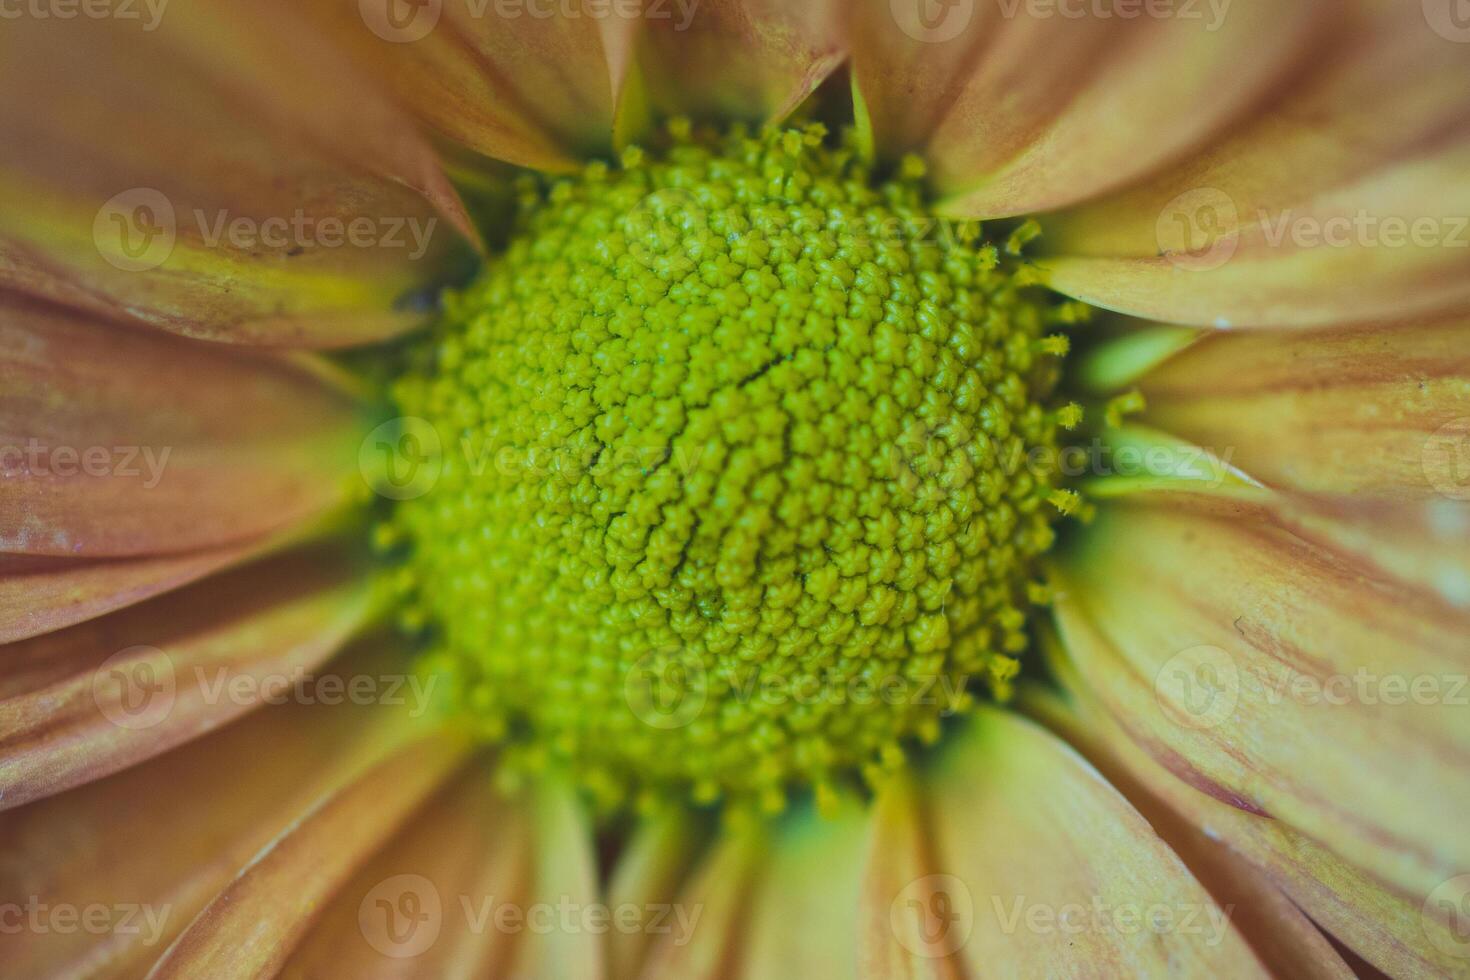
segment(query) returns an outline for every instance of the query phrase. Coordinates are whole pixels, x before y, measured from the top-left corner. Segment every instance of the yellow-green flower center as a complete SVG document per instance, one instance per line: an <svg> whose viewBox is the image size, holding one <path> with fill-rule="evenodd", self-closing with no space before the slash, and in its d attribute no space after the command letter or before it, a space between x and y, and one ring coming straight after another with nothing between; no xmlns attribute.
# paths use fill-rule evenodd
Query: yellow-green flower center
<svg viewBox="0 0 1470 980"><path fill-rule="evenodd" d="M643 794L779 803L792 786L823 786L844 773L899 764L906 739L932 739L978 684L1003 693L1024 643L1034 559L1052 543L1051 519L1071 498L1053 488L1050 450L1071 413L1045 407L1063 344L1044 335L1049 313L971 228L931 220L914 170L880 182L855 151L828 143L820 129L702 134L675 124L659 153L627 152L620 167L593 165L579 176L527 185L515 236L470 288L447 297L445 318L394 386L400 412L431 424L445 449L434 491L398 505L392 524L409 549L404 575L439 668L457 677L462 708L511 753L566 765L601 803L615 806Z"/></svg>

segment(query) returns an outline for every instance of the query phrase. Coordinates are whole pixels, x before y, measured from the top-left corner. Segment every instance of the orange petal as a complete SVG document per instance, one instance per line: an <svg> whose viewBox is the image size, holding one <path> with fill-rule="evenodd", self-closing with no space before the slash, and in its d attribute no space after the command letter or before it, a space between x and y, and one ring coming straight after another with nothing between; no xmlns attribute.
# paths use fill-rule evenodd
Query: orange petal
<svg viewBox="0 0 1470 980"><path fill-rule="evenodd" d="M1146 422L1214 451L1267 485L1300 492L1366 496L1404 501L1434 498L1470 500L1470 469L1459 471L1470 458L1470 319L1304 334L1220 334L1204 338L1148 373L1139 383L1147 401Z"/></svg>
<svg viewBox="0 0 1470 980"><path fill-rule="evenodd" d="M1034 688L1023 692L1023 703L1084 753L1129 800L1170 845L1222 907L1233 907L1232 921L1275 976L1318 980L1349 980L1355 975L1312 921L1264 875L1219 838L1218 824L1195 810L1180 811L1136 777L1132 767L1118 761L1121 751L1139 751L1131 746L1119 750L1115 740L1128 738L1104 718L1085 717L1075 703L1049 690L1043 694ZM1204 806L1224 806L1185 786L1155 764L1154 769L1182 792L1198 797ZM1051 659L1067 684L1073 681L1061 652Z"/></svg>
<svg viewBox="0 0 1470 980"><path fill-rule="evenodd" d="M1223 9L1204 4L1163 17L1122 18L1098 5L1078 5L1070 16L1056 5L956 3L932 6L928 0L869 0L861 5L854 43L854 73L863 119L881 156L920 151L928 161L946 213L983 217L1006 216L1054 209L1123 185L1194 148L1245 112L1299 60L1329 5L1317 3L1236 2Z"/></svg>
<svg viewBox="0 0 1470 980"><path fill-rule="evenodd" d="M269 842L367 770L390 746L401 743L404 717L386 706L297 704L270 708L136 768L0 815L0 837L6 844L0 867L0 895L34 897L49 908L109 909L112 928L100 935L87 931L27 930L0 936L7 973L18 976L140 976L189 922ZM346 681L362 672L381 674L385 664L355 656L340 661L335 675Z"/></svg>
<svg viewBox="0 0 1470 980"><path fill-rule="evenodd" d="M650 4L645 15L646 42L641 58L652 104L667 112L703 117L742 119L757 122L783 121L841 64L846 52L835 0L804 0L800 4L772 0L673 0L664 4Z"/></svg>
<svg viewBox="0 0 1470 980"><path fill-rule="evenodd" d="M912 915L909 901L933 900L924 882L932 865L927 829L923 825L914 783L907 772L894 775L878 794L875 803L859 911L860 950L857 976L869 980L962 980L962 968L952 952L925 939L923 916Z"/></svg>
<svg viewBox="0 0 1470 980"><path fill-rule="evenodd" d="M484 765L471 765L450 787L436 797L335 896L329 908L280 971L283 978L342 976L361 980L398 977L473 978L508 976L516 940L524 931L534 845L529 808L501 799Z"/></svg>
<svg viewBox="0 0 1470 980"><path fill-rule="evenodd" d="M640 822L617 860L608 888L608 903L612 909L629 908L636 910L643 928L616 931L608 937L609 975L615 978L637 977L656 928L661 930L664 917L659 910L670 905L677 894L677 889L699 852L702 835L697 820L684 807L672 806Z"/></svg>
<svg viewBox="0 0 1470 980"><path fill-rule="evenodd" d="M356 566L337 555L306 551L259 563L121 612L53 634L0 648L6 668L0 687L0 808L11 808L118 771L201 735L254 708L292 696L293 689L361 626L369 609L369 591Z"/></svg>
<svg viewBox="0 0 1470 980"><path fill-rule="evenodd" d="M1462 178L1470 166L1470 63L1447 22L1436 28L1421 4L1355 0L1330 6L1335 23L1312 63L1293 84L1283 85L1250 122L1207 151L1119 194L1048 221L1046 243L1055 256L1040 263L1048 284L1093 304L1170 322L1204 326L1317 326L1466 311L1470 304L1470 185Z"/></svg>
<svg viewBox="0 0 1470 980"><path fill-rule="evenodd" d="M421 292L464 270L471 225L428 145L370 81L303 24L290 4L207 1L142 22L123 18L22 18L10 21L0 41L0 127L10 135L0 173L0 283L103 314L128 316L178 333L221 341L270 345L335 346L379 340L425 321Z"/></svg>
<svg viewBox="0 0 1470 980"><path fill-rule="evenodd" d="M595 3L573 0L558 4L434 2L400 10L387 0L366 0L356 5L322 2L311 4L312 21L373 73L386 78L398 97L437 131L492 158L543 170L562 171L574 168L579 157L609 154L628 81L639 18L628 15L627 3Z"/></svg>
<svg viewBox="0 0 1470 980"><path fill-rule="evenodd" d="M260 545L257 541L214 549L171 556L118 560L84 561L46 557L0 555L0 645L46 634L137 603L195 581L239 561Z"/></svg>
<svg viewBox="0 0 1470 980"><path fill-rule="evenodd" d="M892 900L922 919L931 954L956 952L974 975L1027 976L1093 975L1120 976L1266 976L1264 970L1231 922L1232 909L1220 907L1140 814L1090 766L1054 736L1011 713L985 707L955 735L923 787L934 830L936 862L930 875L907 884Z"/></svg>
<svg viewBox="0 0 1470 980"><path fill-rule="evenodd" d="M1281 821L1241 808L1220 792L1204 792L1167 747L1153 741L1146 725L1135 725L1136 712L1155 712L1146 693L1129 691L1121 684L1092 685L1083 674L1118 662L1119 653L1079 610L1063 607L1068 641L1053 647L1051 662L1070 698L1065 707L1054 701L1049 715L1128 791L1171 842L1179 837L1193 866L1206 865L1201 874L1218 895L1241 893L1241 926L1263 957L1285 976L1313 976L1313 970L1298 960L1312 956L1311 937L1268 895L1253 903L1243 895L1259 891L1259 885L1231 864L1244 860L1331 935L1371 963L1395 976L1452 975L1461 966L1466 950L1457 942L1439 908L1426 895L1412 896L1391 885ZM1272 921L1260 922L1263 913Z"/></svg>
<svg viewBox="0 0 1470 980"><path fill-rule="evenodd" d="M272 978L313 924L323 905L465 759L465 743L458 738L435 733L401 747L331 797L271 842L191 923L149 974L150 980L179 977Z"/></svg>
<svg viewBox="0 0 1470 980"><path fill-rule="evenodd" d="M240 356L228 350L102 322L12 296L0 297L0 474L0 552L77 557L107 557L183 552L236 543L315 518L345 500L360 441L360 409L313 378L276 362Z"/></svg>
<svg viewBox="0 0 1470 980"><path fill-rule="evenodd" d="M1077 661L1077 676L1156 760L1196 789L1248 814L1265 817L1345 857L1402 893L1423 895L1470 865L1470 842L1458 828L1470 802L1470 717L1463 707L1464 679L1470 666L1470 615L1380 574L1353 557L1304 540L1262 520L1141 504L1110 504L1058 569L1062 638Z"/></svg>

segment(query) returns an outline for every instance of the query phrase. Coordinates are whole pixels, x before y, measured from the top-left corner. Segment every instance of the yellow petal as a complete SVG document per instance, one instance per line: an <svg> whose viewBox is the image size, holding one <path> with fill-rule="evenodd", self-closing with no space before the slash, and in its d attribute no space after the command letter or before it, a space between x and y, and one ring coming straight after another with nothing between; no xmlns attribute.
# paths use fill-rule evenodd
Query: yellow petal
<svg viewBox="0 0 1470 980"><path fill-rule="evenodd" d="M1357 0L1330 6L1334 25L1295 82L1281 86L1250 121L1207 150L1123 192L1046 221L1049 258L1040 263L1051 286L1097 305L1155 319L1200 326L1318 326L1465 311L1470 305L1470 189L1463 177L1470 165L1470 60L1445 30L1436 31L1419 4Z"/></svg>
<svg viewBox="0 0 1470 980"><path fill-rule="evenodd" d="M0 298L0 433L0 552L73 557L104 557L176 553L233 544L310 521L346 500L361 438L362 409L314 378L281 364L136 328L126 328L12 296Z"/></svg>
<svg viewBox="0 0 1470 980"><path fill-rule="evenodd" d="M1462 705L1464 676L1470 667L1470 616L1342 554L1250 517L1143 502L1108 505L1058 569L1058 615L1063 639L1078 662L1076 674L1157 760L1194 788L1246 813L1267 817L1339 854L1402 892L1423 895L1470 864L1470 842L1458 828L1470 799L1470 716Z"/></svg>
<svg viewBox="0 0 1470 980"><path fill-rule="evenodd" d="M983 217L1015 215L1055 209L1109 191L1182 156L1246 112L1300 60L1330 5L1317 3L1234 2L1225 8L1205 4L1165 17L1122 17L1100 5L1075 5L1069 15L1060 5L931 4L926 0L871 0L861 5L854 43L854 76L865 118L880 156L917 150L929 160L945 213Z"/></svg>
<svg viewBox="0 0 1470 980"><path fill-rule="evenodd" d="M319 667L362 625L370 609L369 590L357 567L340 554L310 550L267 560L121 612L58 632L0 648L7 669L0 691L0 808L14 807L109 774L165 752L272 700L290 697L300 676Z"/></svg>
<svg viewBox="0 0 1470 980"><path fill-rule="evenodd" d="M834 0L805 0L798 4L766 0L675 0L667 4L650 5L645 16L645 44L641 56L651 101L663 111L703 117L743 119L758 122L784 120L840 65L846 53Z"/></svg>
<svg viewBox="0 0 1470 980"><path fill-rule="evenodd" d="M644 928L620 930L608 936L609 975L614 978L636 977L657 928L662 930L665 917L659 910L670 907L677 894L677 889L699 852L703 834L698 820L683 807L673 806L640 821L617 860L608 888L608 904L612 909L633 908Z"/></svg>
<svg viewBox="0 0 1470 980"><path fill-rule="evenodd" d="M0 895L31 897L47 908L106 909L114 926L101 936L79 929L68 932L27 930L4 936L5 968L13 976L141 976L189 922L263 847L365 771L401 738L403 717L388 707L349 704L292 704L270 708L147 763L95 783L0 814L0 838L6 845L0 864ZM387 663L354 655L339 661L337 678L381 674Z"/></svg>
<svg viewBox="0 0 1470 980"><path fill-rule="evenodd" d="M1220 907L1139 813L1085 761L1051 734L1010 713L986 707L953 736L935 772L925 781L925 804L930 808L936 857L931 879L908 885L931 936L957 952L973 974L1012 976L1102 975L1140 977L1267 975L1230 920L1232 910Z"/></svg>
<svg viewBox="0 0 1470 980"><path fill-rule="evenodd" d="M0 173L0 284L111 316L124 316L189 336L239 343L326 347L374 341L424 322L423 293L464 268L473 231L456 195L407 116L300 20L290 4L207 1L178 7L146 23L120 17L12 18L0 38L0 127L9 135Z"/></svg>

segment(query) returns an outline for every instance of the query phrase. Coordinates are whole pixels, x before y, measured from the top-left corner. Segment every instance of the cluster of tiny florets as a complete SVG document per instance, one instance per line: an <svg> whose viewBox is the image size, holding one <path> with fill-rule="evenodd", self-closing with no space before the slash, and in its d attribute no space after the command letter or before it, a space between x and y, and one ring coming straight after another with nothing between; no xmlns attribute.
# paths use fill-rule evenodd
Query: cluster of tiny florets
<svg viewBox="0 0 1470 980"><path fill-rule="evenodd" d="M851 145L833 145L821 129L702 132L674 123L658 151L627 150L619 167L596 163L574 178L526 180L516 234L471 287L446 297L444 318L394 386L398 409L433 425L444 443L442 472L432 493L397 505L390 535L407 549L401 573L415 623L424 626L436 668L453 675L464 711L510 754L566 764L599 802L616 807L639 795L754 799L774 808L794 785L826 786L847 772L898 765L907 739L927 740L978 689L1005 692L1023 646L1036 558L1052 544L1051 521L1071 498L1055 488L1046 453L1075 410L1046 407L1064 341L1045 335L1052 318L972 226L940 224L928 216L916 167L881 182Z"/></svg>

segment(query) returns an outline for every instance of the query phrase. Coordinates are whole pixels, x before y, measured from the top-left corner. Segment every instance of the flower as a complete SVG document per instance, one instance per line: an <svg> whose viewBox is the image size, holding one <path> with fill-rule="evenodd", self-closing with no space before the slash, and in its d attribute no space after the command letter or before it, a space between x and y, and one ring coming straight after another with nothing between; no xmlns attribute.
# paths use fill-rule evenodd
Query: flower
<svg viewBox="0 0 1470 980"><path fill-rule="evenodd" d="M82 4L38 0L5 13L0 62L0 645L0 956L15 975L831 976L1454 975L1470 968L1470 496L1465 469L1470 440L1470 39L1451 0L1266 3L648 1Z"/></svg>

